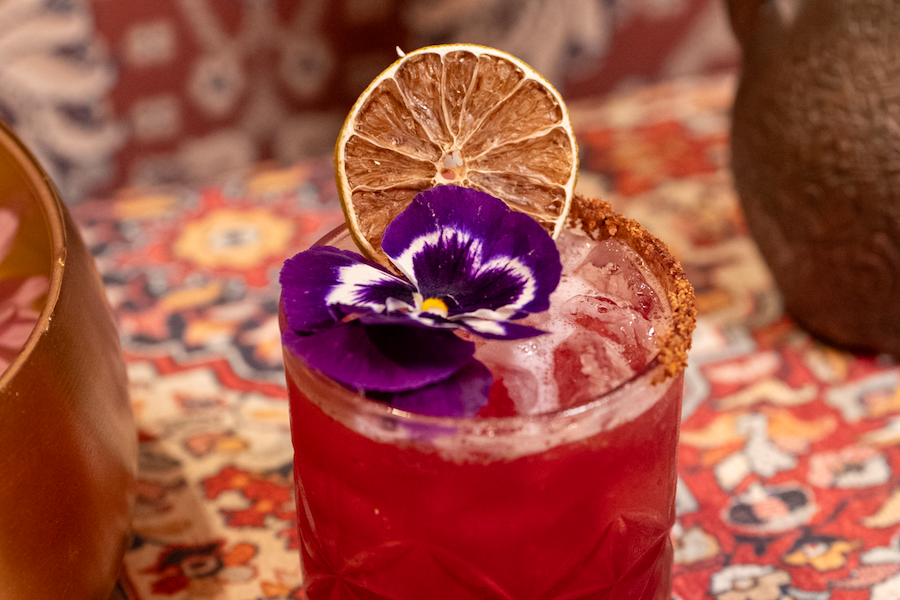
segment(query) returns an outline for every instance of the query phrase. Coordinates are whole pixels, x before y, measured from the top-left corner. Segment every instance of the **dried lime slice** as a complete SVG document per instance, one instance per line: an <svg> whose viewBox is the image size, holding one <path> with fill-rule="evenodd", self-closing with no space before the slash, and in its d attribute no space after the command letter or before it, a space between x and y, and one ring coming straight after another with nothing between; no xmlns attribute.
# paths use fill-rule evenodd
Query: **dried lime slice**
<svg viewBox="0 0 900 600"><path fill-rule="evenodd" d="M423 190L442 184L456 184L481 190L505 201L512 208L534 217L556 237L564 225L573 196L577 169L577 148L568 113L560 94L528 65L504 52L476 45L458 44L428 47L406 54L378 76L360 96L346 119L336 146L335 160L337 187L350 231L361 251L386 264L380 249L381 237L388 224Z"/></svg>

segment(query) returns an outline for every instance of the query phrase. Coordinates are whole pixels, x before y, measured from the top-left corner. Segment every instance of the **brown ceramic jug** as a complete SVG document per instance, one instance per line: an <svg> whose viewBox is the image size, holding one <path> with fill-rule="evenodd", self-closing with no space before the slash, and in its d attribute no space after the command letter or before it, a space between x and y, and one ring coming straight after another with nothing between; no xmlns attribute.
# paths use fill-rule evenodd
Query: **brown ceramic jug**
<svg viewBox="0 0 900 600"><path fill-rule="evenodd" d="M727 0L731 24L743 50L741 78L733 109L732 166L736 187L749 227L782 292L787 312L814 334L837 345L855 350L900 354L900 0Z"/></svg>

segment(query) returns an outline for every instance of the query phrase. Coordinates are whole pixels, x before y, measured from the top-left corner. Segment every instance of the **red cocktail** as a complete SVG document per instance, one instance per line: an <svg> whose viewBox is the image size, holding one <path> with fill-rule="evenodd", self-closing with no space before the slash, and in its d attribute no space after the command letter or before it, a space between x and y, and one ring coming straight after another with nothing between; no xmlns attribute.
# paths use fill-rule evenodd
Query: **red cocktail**
<svg viewBox="0 0 900 600"><path fill-rule="evenodd" d="M579 301L593 304L574 318L575 328L565 336L604 338L601 345L567 346L565 341L546 351L559 403L548 408L544 399L530 395L529 372L535 375L537 388L546 383L531 365L504 364L498 356L511 353L485 345L477 354L495 373L490 403L474 418L427 417L397 410L354 393L310 369L287 349L285 355L294 449L294 475L306 592L309 598L472 599L602 598L638 600L670 598L672 555L669 530L674 521L676 460L685 355L694 321L692 290L665 247L633 222L612 213L605 203L577 198L571 219L597 240L612 238L633 249L646 284L636 293L633 285L617 301L604 292L595 298L579 294ZM625 325L640 312L646 319L633 327L652 348L628 347L633 331ZM584 268L618 273L636 265L610 265L602 261ZM337 234L324 242L351 248L347 234ZM611 306L629 309L614 320L605 318ZM606 377L631 367L624 381ZM608 357L609 340L622 352ZM597 371L605 374L602 383L591 378Z"/></svg>

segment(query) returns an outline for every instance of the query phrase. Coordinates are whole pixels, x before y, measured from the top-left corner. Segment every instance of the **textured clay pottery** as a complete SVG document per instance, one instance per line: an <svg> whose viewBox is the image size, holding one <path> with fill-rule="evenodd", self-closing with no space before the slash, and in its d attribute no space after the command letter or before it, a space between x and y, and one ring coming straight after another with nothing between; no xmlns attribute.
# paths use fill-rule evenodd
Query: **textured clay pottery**
<svg viewBox="0 0 900 600"><path fill-rule="evenodd" d="M782 292L787 312L814 334L834 344L856 350L900 354L900 4L895 0L727 0L732 27L743 49L742 73L733 111L732 164L735 183L749 227Z"/></svg>
<svg viewBox="0 0 900 600"><path fill-rule="evenodd" d="M108 600L114 588L129 536L137 452L137 441L121 348L99 276L74 224L43 171L31 155L6 127L0 125L0 207L18 214L19 226L11 253L0 264L0 279L36 275L49 276L50 290L36 326L19 354L0 376L0 600L68 599Z"/></svg>

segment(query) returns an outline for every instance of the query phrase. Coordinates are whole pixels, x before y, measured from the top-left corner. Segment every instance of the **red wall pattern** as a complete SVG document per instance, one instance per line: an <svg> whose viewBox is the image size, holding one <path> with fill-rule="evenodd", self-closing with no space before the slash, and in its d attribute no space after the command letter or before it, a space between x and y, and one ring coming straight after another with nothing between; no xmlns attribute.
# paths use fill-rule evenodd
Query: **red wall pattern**
<svg viewBox="0 0 900 600"><path fill-rule="evenodd" d="M372 78L395 59L397 47L408 49L435 42L473 42L502 48L533 64L571 100L599 95L629 83L734 67L737 55L720 0L132 0L123 3L112 0L42 0L0 13L0 41L31 37L40 30L43 43L0 53L0 117L10 122L47 167L68 201L75 203L91 195L107 195L120 186L208 180L266 159L289 165L300 157L329 153L348 108Z"/></svg>

